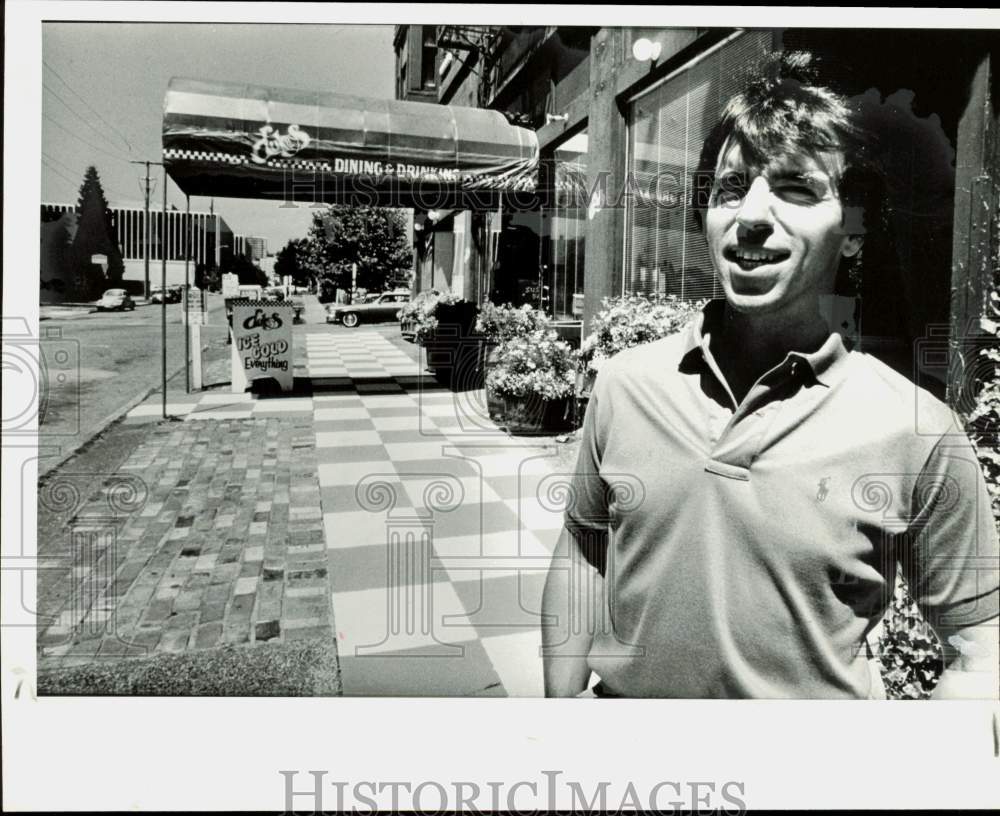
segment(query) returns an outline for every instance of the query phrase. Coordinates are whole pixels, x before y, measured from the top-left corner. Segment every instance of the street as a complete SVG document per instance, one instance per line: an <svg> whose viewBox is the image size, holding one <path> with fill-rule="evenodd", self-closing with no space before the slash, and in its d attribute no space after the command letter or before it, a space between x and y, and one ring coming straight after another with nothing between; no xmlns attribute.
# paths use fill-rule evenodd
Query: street
<svg viewBox="0 0 1000 816"><path fill-rule="evenodd" d="M40 393L40 477L51 470L56 463L88 441L127 406L152 388L159 392L161 381L161 306L149 304L130 312L88 312L82 309L53 310L53 317L42 322L42 345L46 373ZM209 294L209 325L202 328L203 386L208 387L229 381L227 334L221 297ZM179 304L167 304L167 360L168 392L185 391L183 318ZM303 320L293 328L297 338L306 331L349 335L356 330L325 323L325 310L313 296L307 296ZM386 322L361 327L398 338L398 323ZM404 343L404 347L416 358L416 348Z"/></svg>
<svg viewBox="0 0 1000 816"><path fill-rule="evenodd" d="M42 350L44 366L39 409L39 448L45 453L39 463L40 477L69 452L80 447L104 426L109 418L119 413L132 401L161 383L161 306L149 305L127 312L93 312L44 320L41 324ZM183 386L184 345L183 318L180 304L168 304L167 309L167 374L178 376ZM226 343L221 297L210 296L210 325L202 328L202 343L208 345L210 355Z"/></svg>

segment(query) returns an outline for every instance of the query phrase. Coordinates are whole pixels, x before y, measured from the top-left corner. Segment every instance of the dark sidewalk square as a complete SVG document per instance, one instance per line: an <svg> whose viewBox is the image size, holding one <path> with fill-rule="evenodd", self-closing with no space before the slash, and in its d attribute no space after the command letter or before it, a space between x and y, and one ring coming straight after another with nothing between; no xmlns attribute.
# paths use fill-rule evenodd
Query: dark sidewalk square
<svg viewBox="0 0 1000 816"><path fill-rule="evenodd" d="M360 502L357 487L353 485L338 485L320 488L321 503L324 514L348 512L371 511ZM387 478L383 480L395 498L394 508L406 508L413 506L401 482ZM371 492L384 490L381 486L377 488L371 487L367 493L362 489L360 497L363 500L369 499L375 503L382 497L380 493Z"/></svg>
<svg viewBox="0 0 1000 816"><path fill-rule="evenodd" d="M490 570L470 570L459 575L470 580L452 580L452 585L479 637L487 637L535 630L541 627L541 597L547 574L545 569L518 570L516 574L491 575ZM442 629L447 632L448 622L445 618Z"/></svg>
<svg viewBox="0 0 1000 816"><path fill-rule="evenodd" d="M478 474L476 467L467 460L460 458L443 456L438 458L417 460L401 461L395 463L395 468L401 477L411 475L415 477L420 476L428 476L434 474L444 474L459 477L474 476Z"/></svg>
<svg viewBox="0 0 1000 816"><path fill-rule="evenodd" d="M320 447L316 448L316 458L317 464L334 464L346 462L353 462L390 461L389 454L383 445L362 445L358 446L342 446Z"/></svg>
<svg viewBox="0 0 1000 816"><path fill-rule="evenodd" d="M375 426L370 419L350 419L346 420L317 420L314 424L316 433L327 432L337 432L367 430L374 430Z"/></svg>
<svg viewBox="0 0 1000 816"><path fill-rule="evenodd" d="M403 444L417 442L437 441L443 444L450 444L446 436L430 421L425 418L417 427L400 430L379 430L379 434L385 444Z"/></svg>
<svg viewBox="0 0 1000 816"><path fill-rule="evenodd" d="M450 511L434 513L434 537L475 536L518 529L518 519L514 512L501 502L494 501L485 503L473 502L463 504Z"/></svg>
<svg viewBox="0 0 1000 816"><path fill-rule="evenodd" d="M411 416L419 409L416 405L407 401L401 400L400 406L394 407L367 406L365 407L371 417L388 417Z"/></svg>
<svg viewBox="0 0 1000 816"><path fill-rule="evenodd" d="M343 656L339 657L344 696L411 696L434 697L473 696L496 696L498 689L502 689L499 678L482 644L477 641L456 643L463 651L455 656L438 656L434 646L363 656Z"/></svg>
<svg viewBox="0 0 1000 816"><path fill-rule="evenodd" d="M408 558L411 553L407 548L391 548L386 544L374 544L356 547L337 547L327 551L330 581L336 605L336 593L375 589L394 586L401 587L418 583L436 583L448 580L447 572L439 568L431 568L433 551L429 549L426 563L415 563ZM412 556L419 559L420 551L414 547ZM371 614L378 614L378 610L373 610Z"/></svg>

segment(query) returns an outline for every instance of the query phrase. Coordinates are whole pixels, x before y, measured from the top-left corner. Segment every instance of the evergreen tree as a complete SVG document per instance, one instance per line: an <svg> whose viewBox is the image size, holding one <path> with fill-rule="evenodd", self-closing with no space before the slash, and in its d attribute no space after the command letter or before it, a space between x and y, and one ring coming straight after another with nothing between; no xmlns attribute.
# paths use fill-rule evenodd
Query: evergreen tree
<svg viewBox="0 0 1000 816"><path fill-rule="evenodd" d="M124 266L119 248L116 241L112 216L107 203L96 167L88 166L80 189L77 211L77 228L72 249L72 280L73 296L86 300L96 298L106 286L120 286L124 272ZM107 272L106 277L100 266L93 263L91 259L95 253L107 256Z"/></svg>

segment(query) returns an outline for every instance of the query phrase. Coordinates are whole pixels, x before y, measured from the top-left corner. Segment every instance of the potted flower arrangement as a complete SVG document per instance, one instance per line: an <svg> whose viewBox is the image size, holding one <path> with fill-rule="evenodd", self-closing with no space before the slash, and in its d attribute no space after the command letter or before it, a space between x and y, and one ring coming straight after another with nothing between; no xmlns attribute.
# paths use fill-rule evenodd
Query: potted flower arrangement
<svg viewBox="0 0 1000 816"><path fill-rule="evenodd" d="M446 292L436 298L427 300L410 314L405 312L400 318L410 321L416 342L424 347L426 352L427 367L434 370L435 377L442 383L451 387L478 387L479 383L475 381L475 355L477 347L472 331L477 312L475 304L455 294Z"/></svg>
<svg viewBox="0 0 1000 816"><path fill-rule="evenodd" d="M580 380L578 384L578 396L587 399L598 371L603 361L628 348L657 340L680 331L708 301L681 301L675 295L656 296L627 295L615 298L605 298L602 302L602 309L594 318L591 332L583 341L579 355L580 363Z"/></svg>
<svg viewBox="0 0 1000 816"><path fill-rule="evenodd" d="M537 329L526 334L513 336L500 345L498 359L490 369L486 379L487 389L503 402L502 421L510 433L535 434L568 429L572 423L572 397L574 392L576 362L574 353L567 343L559 340L555 332L548 329Z"/></svg>
<svg viewBox="0 0 1000 816"><path fill-rule="evenodd" d="M475 330L481 337L479 353L479 363L486 381L487 405L490 417L496 421L502 421L504 400L489 386L489 374L500 358L501 345L514 339L549 327L550 321L544 313L528 304L518 307L507 304L498 306L488 300L482 307L476 321Z"/></svg>
<svg viewBox="0 0 1000 816"><path fill-rule="evenodd" d="M402 337L410 342L418 342L430 332L429 321L437 300L442 295L437 289L430 289L421 292L398 312Z"/></svg>

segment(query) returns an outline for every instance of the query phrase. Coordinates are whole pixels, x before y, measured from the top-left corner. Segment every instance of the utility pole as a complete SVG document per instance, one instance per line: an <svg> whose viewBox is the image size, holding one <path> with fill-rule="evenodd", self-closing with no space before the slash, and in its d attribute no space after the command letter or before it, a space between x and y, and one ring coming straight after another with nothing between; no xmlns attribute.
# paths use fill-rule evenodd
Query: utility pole
<svg viewBox="0 0 1000 816"><path fill-rule="evenodd" d="M148 300L150 293L150 289L149 248L151 235L149 206L150 202L150 165L155 162L131 160L130 163L141 165L145 165L144 208L144 298Z"/></svg>
<svg viewBox="0 0 1000 816"><path fill-rule="evenodd" d="M161 373L162 399L162 415L165 420L167 416L167 353L166 349L167 337L166 302L167 298L166 277L166 236L167 200L167 176L164 168L163 191L163 209L160 235L161 269ZM150 290L149 265L151 236L149 207L150 191L150 165L164 166L162 162L132 160L130 163L145 165L145 244L144 259L145 281L145 296L148 301Z"/></svg>

